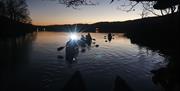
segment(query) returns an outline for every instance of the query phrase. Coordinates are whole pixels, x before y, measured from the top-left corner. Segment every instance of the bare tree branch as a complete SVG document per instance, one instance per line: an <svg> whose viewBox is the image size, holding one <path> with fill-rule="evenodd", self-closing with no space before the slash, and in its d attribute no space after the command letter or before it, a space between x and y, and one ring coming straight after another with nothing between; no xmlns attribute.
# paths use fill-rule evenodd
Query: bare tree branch
<svg viewBox="0 0 180 91"><path fill-rule="evenodd" d="M157 16L161 16L159 14L155 13L153 8L151 6L150 1L149 3L147 2L148 3L140 2L145 10L146 10Z"/></svg>
<svg viewBox="0 0 180 91"><path fill-rule="evenodd" d="M125 2L121 5L120 6L122 7L118 7L119 10L127 12L134 11L136 6L140 3L138 2L129 1L127 5L127 2ZM127 8L128 8L128 9L127 10Z"/></svg>
<svg viewBox="0 0 180 91"><path fill-rule="evenodd" d="M127 10L127 12L132 11L133 8L138 4L140 3L138 2L134 3L136 4L132 4L129 10Z"/></svg>
<svg viewBox="0 0 180 91"><path fill-rule="evenodd" d="M120 1L122 5L119 6L122 6L117 8L123 11L129 12L131 11L135 11L135 7L139 5L141 5L143 9L142 12L143 17L146 12L146 16L148 11L149 12L157 16L160 16L160 14L156 13L155 9L158 10L160 10L160 12L162 15L176 12L176 11L179 12L179 0L167 0L169 1L165 0L118 0L116 1ZM52 0L55 1L59 1L60 4L63 4L67 6L65 7L72 7L73 9L77 9L78 6L91 5L97 5L97 3L96 3L91 0ZM116 0L110 0L110 4L114 2ZM170 4L167 2L171 2ZM176 4L177 6L177 7L175 6ZM123 3L125 4L122 4ZM172 3L174 4L171 4ZM164 5L166 6L163 6Z"/></svg>
<svg viewBox="0 0 180 91"><path fill-rule="evenodd" d="M85 6L90 5L96 5L96 3L95 3L90 0L58 0L60 4L64 4L68 7L70 7L74 8L78 6L87 5Z"/></svg>

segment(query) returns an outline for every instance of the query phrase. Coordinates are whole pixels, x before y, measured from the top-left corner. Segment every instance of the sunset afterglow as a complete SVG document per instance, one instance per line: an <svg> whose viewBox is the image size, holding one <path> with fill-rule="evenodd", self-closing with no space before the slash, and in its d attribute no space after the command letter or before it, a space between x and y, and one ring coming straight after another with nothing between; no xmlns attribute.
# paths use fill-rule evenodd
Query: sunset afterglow
<svg viewBox="0 0 180 91"><path fill-rule="evenodd" d="M44 25L63 24L70 24L81 23L85 23L92 24L90 23L109 21L122 21L131 20L139 18L141 18L140 14L141 10L140 8L135 11L129 12L122 11L118 9L117 9L120 4L120 2L115 2L111 4L109 4L109 0L103 0L103 2L99 1L100 4L95 6L83 6L79 7L76 9L71 8L67 8L65 5L59 4L55 1L41 0L27 0L28 5L31 13L31 15L30 15L33 21L33 24L38 25Z"/></svg>

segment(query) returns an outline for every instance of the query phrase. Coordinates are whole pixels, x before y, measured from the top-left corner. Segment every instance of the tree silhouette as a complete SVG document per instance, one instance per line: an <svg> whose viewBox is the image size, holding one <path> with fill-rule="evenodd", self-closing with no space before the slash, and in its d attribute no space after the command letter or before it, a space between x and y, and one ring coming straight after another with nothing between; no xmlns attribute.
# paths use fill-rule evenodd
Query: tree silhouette
<svg viewBox="0 0 180 91"><path fill-rule="evenodd" d="M143 3L141 4L146 5L146 6L142 6L148 10L147 6L148 6L147 4L151 5L153 9L160 10L162 15L164 15L164 13L167 14L174 13L175 11L179 12L180 0L132 0L130 1L134 1L138 3Z"/></svg>
<svg viewBox="0 0 180 91"><path fill-rule="evenodd" d="M147 16L148 12L152 13L153 14L158 16L163 15L170 14L175 12L179 12L180 4L180 0L110 0L110 3L112 3L116 1L120 1L122 5L119 6L123 6L118 9L120 9L124 11L129 12L131 11L135 11L135 7L139 5L143 8L141 16L143 16L141 17ZM88 5L96 5L96 3L92 2L95 0L56 0L54 1L59 1L60 4L64 4L68 7L71 7L76 8L77 6ZM121 9L123 7L128 8L129 9ZM157 12L158 9L161 12ZM125 4L126 3L128 4Z"/></svg>
<svg viewBox="0 0 180 91"><path fill-rule="evenodd" d="M26 0L0 0L0 15L8 18L13 21L15 21L25 23L31 23L31 18L29 16L29 12L27 7L28 7L26 3Z"/></svg>

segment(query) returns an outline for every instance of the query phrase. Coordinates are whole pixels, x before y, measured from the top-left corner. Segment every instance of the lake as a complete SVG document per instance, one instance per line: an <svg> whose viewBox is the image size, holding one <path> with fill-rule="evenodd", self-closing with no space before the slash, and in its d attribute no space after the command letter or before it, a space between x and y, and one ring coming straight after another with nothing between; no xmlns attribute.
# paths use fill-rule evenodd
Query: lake
<svg viewBox="0 0 180 91"><path fill-rule="evenodd" d="M153 83L152 78L153 75L151 71L159 68L165 66L167 61L165 57L158 52L150 50L145 47L141 47L135 44L132 44L130 39L126 38L122 33L114 33L113 39L110 42L105 40L107 33L91 33L92 38L94 38L92 46L85 47L83 53L81 50L82 48L79 49L80 51L77 56L77 60L70 62L65 59L65 49L57 52L57 48L61 46L65 46L67 41L69 40L69 33L61 32L39 32L27 35L23 38L18 38L13 40L9 39L5 40L1 40L1 51L2 54L1 73L2 74L1 78L3 85L3 90L7 91L12 89L16 91L61 91L68 82L77 71L80 75L84 85L85 85L87 91L113 91L113 88L115 88L115 80L118 76L125 81L130 88L134 91L158 91L161 89ZM81 33L85 35L87 33Z"/></svg>

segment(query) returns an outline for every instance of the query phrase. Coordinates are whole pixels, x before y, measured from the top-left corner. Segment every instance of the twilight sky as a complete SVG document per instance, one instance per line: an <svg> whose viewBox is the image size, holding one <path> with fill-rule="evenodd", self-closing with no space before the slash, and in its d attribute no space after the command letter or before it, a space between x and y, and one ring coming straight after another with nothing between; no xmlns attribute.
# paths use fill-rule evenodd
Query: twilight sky
<svg viewBox="0 0 180 91"><path fill-rule="evenodd" d="M30 17L32 18L33 22L33 24L40 25L44 25L61 24L65 24L84 23L92 23L106 21L122 21L135 19L140 18L140 8L137 7L136 11L131 12L127 12L129 13L117 9L119 5L123 3L121 2L113 2L112 4L108 4L110 3L110 0L95 0L101 4L94 6L82 6L77 9L69 8L68 8L64 5L60 4L59 5L57 1L39 0L27 0L28 7L30 11Z"/></svg>

